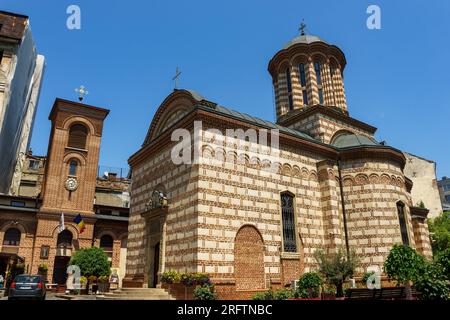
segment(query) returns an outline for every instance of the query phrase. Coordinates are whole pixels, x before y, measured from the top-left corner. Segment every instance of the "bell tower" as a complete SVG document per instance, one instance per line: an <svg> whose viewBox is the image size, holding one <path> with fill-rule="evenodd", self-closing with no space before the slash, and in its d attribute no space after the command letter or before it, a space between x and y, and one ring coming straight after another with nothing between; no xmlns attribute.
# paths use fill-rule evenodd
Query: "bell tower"
<svg viewBox="0 0 450 320"><path fill-rule="evenodd" d="M343 73L346 63L345 54L336 46L329 44L317 36L305 34L305 26L302 22L300 29L301 34L285 45L269 62L268 70L272 76L275 95L277 123L282 124L284 119L297 112L312 106L319 105L335 109L348 115L343 80Z"/></svg>
<svg viewBox="0 0 450 320"><path fill-rule="evenodd" d="M100 145L104 120L110 111L104 109L80 103L60 99L56 99L49 117L52 124L47 157L46 173L41 196L42 202L41 213L56 213L94 215L93 208L97 175Z"/></svg>

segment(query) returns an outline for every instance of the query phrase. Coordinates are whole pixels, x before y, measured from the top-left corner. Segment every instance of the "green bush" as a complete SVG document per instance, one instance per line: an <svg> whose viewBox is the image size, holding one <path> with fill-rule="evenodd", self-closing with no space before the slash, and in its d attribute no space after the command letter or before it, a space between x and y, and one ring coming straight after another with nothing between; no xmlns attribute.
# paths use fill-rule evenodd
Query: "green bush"
<svg viewBox="0 0 450 320"><path fill-rule="evenodd" d="M433 219L428 219L428 223L431 239L432 237L431 246L432 244L433 254L436 256L440 254L441 252L446 250L450 248L450 212L444 212L437 217Z"/></svg>
<svg viewBox="0 0 450 320"><path fill-rule="evenodd" d="M193 276L194 281L196 285L200 285L201 286L206 285L210 285L211 283L210 279L208 274L204 273L194 273Z"/></svg>
<svg viewBox="0 0 450 320"><path fill-rule="evenodd" d="M438 263L427 263L427 264L420 276L416 281L414 285L418 291L423 295L420 297L424 300L450 300L449 289L443 267Z"/></svg>
<svg viewBox="0 0 450 320"><path fill-rule="evenodd" d="M217 299L217 295L214 291L214 286L212 285L205 284L201 286L197 286L194 290L194 298L197 300L215 300Z"/></svg>
<svg viewBox="0 0 450 320"><path fill-rule="evenodd" d="M161 278L161 282L167 284L179 283L181 276L177 271L171 270L172 271L167 271L163 273Z"/></svg>
<svg viewBox="0 0 450 320"><path fill-rule="evenodd" d="M182 273L180 277L180 283L181 283L186 286L193 286L195 283L195 279L194 274L190 273Z"/></svg>
<svg viewBox="0 0 450 320"><path fill-rule="evenodd" d="M261 292L255 294L252 298L252 300L273 300L274 298L274 294L271 288L269 291Z"/></svg>
<svg viewBox="0 0 450 320"><path fill-rule="evenodd" d="M277 290L273 295L273 300L286 300L294 297L294 293L289 289L279 289L281 290Z"/></svg>
<svg viewBox="0 0 450 320"><path fill-rule="evenodd" d="M384 268L389 280L394 280L401 284L407 285L410 281L415 282L419 278L420 274L424 271L424 267L426 266L424 257L419 254L412 248L408 246L400 245L394 245L389 254L384 264Z"/></svg>
<svg viewBox="0 0 450 320"><path fill-rule="evenodd" d="M38 272L42 273L46 273L48 271L48 267L47 264L41 263L43 264L39 264L38 268Z"/></svg>
<svg viewBox="0 0 450 320"><path fill-rule="evenodd" d="M319 297L320 289L320 288L323 284L323 280L319 274L315 272L308 272L303 275L300 279L298 283L298 296L302 298L314 298Z"/></svg>
<svg viewBox="0 0 450 320"><path fill-rule="evenodd" d="M95 247L90 247L92 248L82 249L74 253L68 265L77 265L80 269L81 275L89 277L92 276L98 277L101 276L110 276L110 263L106 254L103 249Z"/></svg>
<svg viewBox="0 0 450 320"><path fill-rule="evenodd" d="M436 258L436 262L442 267L444 275L448 278L446 279L450 281L450 248L447 248L447 249L439 253Z"/></svg>

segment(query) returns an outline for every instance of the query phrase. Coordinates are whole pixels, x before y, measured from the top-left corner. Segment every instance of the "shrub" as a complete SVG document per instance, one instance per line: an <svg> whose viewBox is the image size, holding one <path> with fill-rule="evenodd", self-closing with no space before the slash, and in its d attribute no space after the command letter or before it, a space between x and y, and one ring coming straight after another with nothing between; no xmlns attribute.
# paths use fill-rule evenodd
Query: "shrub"
<svg viewBox="0 0 450 320"><path fill-rule="evenodd" d="M201 286L206 285L210 285L211 283L210 279L208 274L204 273L194 273L193 276L194 281L196 285L200 285Z"/></svg>
<svg viewBox="0 0 450 320"><path fill-rule="evenodd" d="M48 268L47 264L46 264L42 263L44 264L39 264L38 268L38 272L43 273L47 273L48 269Z"/></svg>
<svg viewBox="0 0 450 320"><path fill-rule="evenodd" d="M85 276L81 276L80 279L80 283L81 285L85 285L87 282L87 278Z"/></svg>
<svg viewBox="0 0 450 320"><path fill-rule="evenodd" d="M424 269L419 278L414 284L418 291L420 291L422 295L421 298L424 300L449 300L449 289L444 272L442 266L438 263L427 263Z"/></svg>
<svg viewBox="0 0 450 320"><path fill-rule="evenodd" d="M300 279L298 283L298 295L302 298L314 298L319 297L320 287L322 286L323 282L322 278L321 277L318 273L314 272L308 272L303 275Z"/></svg>
<svg viewBox="0 0 450 320"><path fill-rule="evenodd" d="M408 246L400 245L394 245L389 254L384 264L384 268L389 280L394 280L401 284L405 285L406 291L406 298L410 300L412 297L410 282L416 282L424 272L426 265L425 259L412 248Z"/></svg>
<svg viewBox="0 0 450 320"><path fill-rule="evenodd" d="M162 283L169 284L178 283L180 280L181 275L176 271L172 270L171 271L167 271L162 274L161 281Z"/></svg>
<svg viewBox="0 0 450 320"><path fill-rule="evenodd" d="M439 253L436 258L436 262L442 267L444 275L446 275L448 281L449 279L450 281L450 248L447 248L447 249Z"/></svg>
<svg viewBox="0 0 450 320"><path fill-rule="evenodd" d="M92 275L97 277L102 276L110 276L110 263L106 254L102 249L95 247L90 247L92 248L82 249L74 253L68 265L77 265L80 269L81 274L88 277Z"/></svg>
<svg viewBox="0 0 450 320"><path fill-rule="evenodd" d="M195 283L195 278L193 274L191 273L182 273L180 279L180 283L181 283L186 286L193 286Z"/></svg>
<svg viewBox="0 0 450 320"><path fill-rule="evenodd" d="M277 290L273 295L273 300L286 300L294 297L294 294L292 290L288 289L279 289L281 290Z"/></svg>
<svg viewBox="0 0 450 320"><path fill-rule="evenodd" d="M217 295L214 291L214 286L212 285L205 284L201 286L197 286L194 290L194 298L197 300L215 300L217 299Z"/></svg>
<svg viewBox="0 0 450 320"><path fill-rule="evenodd" d="M269 291L261 292L255 294L252 298L252 300L273 300L274 296L273 291L270 289Z"/></svg>

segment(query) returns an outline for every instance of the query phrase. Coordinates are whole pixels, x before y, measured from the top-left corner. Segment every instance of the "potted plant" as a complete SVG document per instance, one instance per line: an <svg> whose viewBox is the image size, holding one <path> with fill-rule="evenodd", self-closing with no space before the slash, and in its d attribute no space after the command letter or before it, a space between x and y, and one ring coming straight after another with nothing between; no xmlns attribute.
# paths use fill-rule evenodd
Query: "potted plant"
<svg viewBox="0 0 450 320"><path fill-rule="evenodd" d="M41 263L43 264L39 264L38 269L38 274L42 276L46 282L47 280L48 267L47 264Z"/></svg>
<svg viewBox="0 0 450 320"><path fill-rule="evenodd" d="M100 293L104 293L109 291L109 277L107 276L99 276L97 280L98 286L98 290Z"/></svg>
<svg viewBox="0 0 450 320"><path fill-rule="evenodd" d="M299 279L297 292L300 298L312 299L320 297L320 289L323 284L323 280L319 274L315 272L307 272Z"/></svg>
<svg viewBox="0 0 450 320"><path fill-rule="evenodd" d="M80 279L80 290L81 294L88 294L87 285L86 287L88 279L84 276L81 276Z"/></svg>
<svg viewBox="0 0 450 320"><path fill-rule="evenodd" d="M333 285L329 284L325 284L322 291L321 298L323 300L335 300L336 298L336 287Z"/></svg>
<svg viewBox="0 0 450 320"><path fill-rule="evenodd" d="M181 276L178 272L174 270L170 270L163 273L161 277L161 282L164 284L168 285L169 294L171 294L171 290L172 284L177 283L180 281Z"/></svg>
<svg viewBox="0 0 450 320"><path fill-rule="evenodd" d="M195 283L195 278L193 274L191 273L182 273L180 279L180 283L182 283L184 285L185 289L185 300L187 300L187 291L188 287L192 287Z"/></svg>
<svg viewBox="0 0 450 320"><path fill-rule="evenodd" d="M98 288L97 281L97 277L93 275L92 275L88 277L89 289L92 294L95 294L97 292Z"/></svg>

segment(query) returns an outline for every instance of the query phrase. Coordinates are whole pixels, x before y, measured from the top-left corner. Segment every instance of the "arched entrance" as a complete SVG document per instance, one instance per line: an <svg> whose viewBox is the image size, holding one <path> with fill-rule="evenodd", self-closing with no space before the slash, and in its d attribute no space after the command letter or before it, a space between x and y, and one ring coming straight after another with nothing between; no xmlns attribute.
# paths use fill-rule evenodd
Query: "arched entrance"
<svg viewBox="0 0 450 320"><path fill-rule="evenodd" d="M264 244L260 233L254 226L246 225L239 230L236 236L235 241L234 258L235 256L235 272L236 290L260 290L265 288L264 249Z"/></svg>
<svg viewBox="0 0 450 320"><path fill-rule="evenodd" d="M54 263L53 279L53 283L56 283L63 286L66 282L67 276L66 272L68 264L69 263L72 251L72 244L73 236L71 232L67 229L58 234L56 251Z"/></svg>

